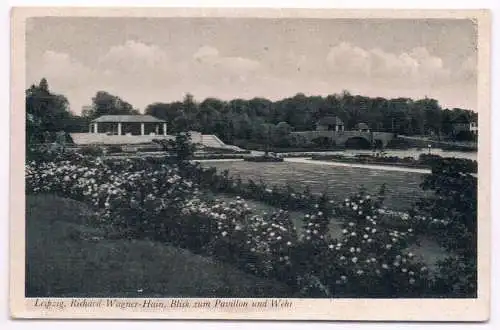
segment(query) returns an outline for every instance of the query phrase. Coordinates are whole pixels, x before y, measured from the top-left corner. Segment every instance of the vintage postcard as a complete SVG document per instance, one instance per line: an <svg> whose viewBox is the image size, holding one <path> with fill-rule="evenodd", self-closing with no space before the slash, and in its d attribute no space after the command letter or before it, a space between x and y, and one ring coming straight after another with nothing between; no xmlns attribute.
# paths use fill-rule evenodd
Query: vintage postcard
<svg viewBox="0 0 500 330"><path fill-rule="evenodd" d="M81 318L458 321L486 321L490 315L490 18L488 10L447 10L193 9L13 8L12 17L11 200L11 315L15 318Z"/></svg>

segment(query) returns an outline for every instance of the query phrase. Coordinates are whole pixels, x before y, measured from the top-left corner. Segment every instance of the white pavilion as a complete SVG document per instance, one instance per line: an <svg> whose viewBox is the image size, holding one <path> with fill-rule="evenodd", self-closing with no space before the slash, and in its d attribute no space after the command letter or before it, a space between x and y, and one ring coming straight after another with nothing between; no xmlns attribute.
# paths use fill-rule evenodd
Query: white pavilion
<svg viewBox="0 0 500 330"><path fill-rule="evenodd" d="M89 126L89 133L100 134L104 133L108 135L125 135L129 136L159 135L167 136L167 122L150 115L105 115L92 120Z"/></svg>

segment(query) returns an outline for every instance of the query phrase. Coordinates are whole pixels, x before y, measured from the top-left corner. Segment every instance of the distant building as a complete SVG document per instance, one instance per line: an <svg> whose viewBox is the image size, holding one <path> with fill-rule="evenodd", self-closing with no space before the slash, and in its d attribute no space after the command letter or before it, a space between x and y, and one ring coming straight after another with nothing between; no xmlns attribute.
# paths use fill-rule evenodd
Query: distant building
<svg viewBox="0 0 500 330"><path fill-rule="evenodd" d="M478 123L474 122L471 122L470 125L470 131L477 135L478 133Z"/></svg>
<svg viewBox="0 0 500 330"><path fill-rule="evenodd" d="M166 121L157 118L149 115L105 115L92 120L89 129L89 133L95 133L93 134L104 133L110 135L167 135L167 125Z"/></svg>
<svg viewBox="0 0 500 330"><path fill-rule="evenodd" d="M355 130L356 130L360 132L370 132L370 130L369 126L365 123L358 123L357 125L356 123Z"/></svg>
<svg viewBox="0 0 500 330"><path fill-rule="evenodd" d="M318 120L316 124L316 130L319 131L343 131L345 130L345 126L343 121L338 117L334 116L327 116Z"/></svg>
<svg viewBox="0 0 500 330"><path fill-rule="evenodd" d="M470 132L474 134L478 134L478 126L477 122L472 121L470 122L465 122L457 123L453 124L453 131L455 135L461 132L465 131Z"/></svg>

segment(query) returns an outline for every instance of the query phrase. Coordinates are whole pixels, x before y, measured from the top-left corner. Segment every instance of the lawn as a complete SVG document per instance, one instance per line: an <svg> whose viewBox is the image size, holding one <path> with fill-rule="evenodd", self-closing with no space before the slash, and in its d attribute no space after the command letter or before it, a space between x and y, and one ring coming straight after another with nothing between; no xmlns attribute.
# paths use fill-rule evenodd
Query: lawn
<svg viewBox="0 0 500 330"><path fill-rule="evenodd" d="M410 207L419 198L425 195L419 186L422 180L422 174L416 173L410 173L358 168L340 167L325 165L301 164L288 162L276 163L255 163L238 161L216 162L206 161L203 166L214 166L220 171L229 170L230 175L235 176L239 175L243 180L250 179L257 181L262 180L270 185L284 185L289 184L296 189L303 189L308 185L312 192L320 193L326 191L337 201L342 200L351 194L357 192L360 186L364 187L370 192L376 193L382 184L386 184L386 206L391 209L398 210L404 210Z"/></svg>
<svg viewBox="0 0 500 330"><path fill-rule="evenodd" d="M50 195L28 196L26 210L26 296L76 297L252 297L273 296L286 297L290 295L290 289L278 282L256 277L240 271L233 267L193 253L157 242L145 240L127 240L108 236L105 230L97 225L97 219L86 205L79 202Z"/></svg>

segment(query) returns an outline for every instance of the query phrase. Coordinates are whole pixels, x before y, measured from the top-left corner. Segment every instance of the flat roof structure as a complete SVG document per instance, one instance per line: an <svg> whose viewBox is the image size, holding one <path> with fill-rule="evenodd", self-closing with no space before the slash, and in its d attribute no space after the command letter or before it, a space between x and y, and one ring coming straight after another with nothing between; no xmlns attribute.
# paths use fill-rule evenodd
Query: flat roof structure
<svg viewBox="0 0 500 330"><path fill-rule="evenodd" d="M105 115L92 120L92 123L165 123L166 121L157 118L150 115Z"/></svg>

